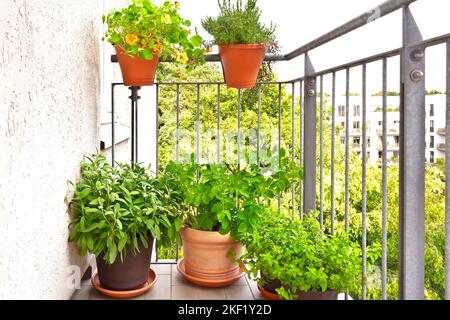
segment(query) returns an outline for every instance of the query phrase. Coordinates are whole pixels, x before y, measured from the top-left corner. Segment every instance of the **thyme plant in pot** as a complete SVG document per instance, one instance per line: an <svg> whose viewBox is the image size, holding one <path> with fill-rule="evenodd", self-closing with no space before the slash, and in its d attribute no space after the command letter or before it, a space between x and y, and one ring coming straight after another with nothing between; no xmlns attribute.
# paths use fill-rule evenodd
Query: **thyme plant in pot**
<svg viewBox="0 0 450 320"><path fill-rule="evenodd" d="M213 36L215 44L219 45L219 52L223 69L224 79L228 86L234 88L254 88L260 68L264 59L267 47L275 41L275 29L274 25L266 26L260 21L261 13L256 0L248 0L244 6L242 0L237 0L233 3L229 0L219 0L218 3L220 10L218 17L208 17L202 21L202 26L207 32Z"/></svg>
<svg viewBox="0 0 450 320"><path fill-rule="evenodd" d="M339 293L354 290L361 281L361 250L359 244L350 240L348 234L342 232L332 236L323 234L318 223L313 217L302 221L296 217L289 217L277 212L267 212L261 219L261 223L253 229L252 233L241 239L247 250L240 258L239 262L246 265L246 271L249 276L257 280L260 291L266 298L273 299L304 300L337 300ZM368 256L371 260L376 258L370 251Z"/></svg>
<svg viewBox="0 0 450 320"><path fill-rule="evenodd" d="M103 155L98 154L90 156L86 156L86 161L81 164L82 179L75 183L71 183L74 187L73 196L69 203L69 209L74 215L70 225L70 232L69 241L77 244L81 256L85 255L89 252L96 256L99 282L104 289L115 291L128 291L140 288L152 277L157 277L149 272L153 243L154 239L169 241L168 237L177 233L175 221L178 217L178 205L166 195L160 181L154 178L148 170L137 164L133 168L128 164L119 164L115 167L110 166Z"/></svg>
<svg viewBox="0 0 450 320"><path fill-rule="evenodd" d="M178 191L182 198L181 216L183 217L183 227L181 231L184 258L178 263L178 269L186 279L197 284L205 286L216 287L229 285L241 277L243 273L240 265L234 260L241 255L242 247L238 240L242 236L250 232L259 222L259 216L270 203L278 194L290 188L291 184L302 179L302 172L300 168L286 158L283 152L283 157L277 170L265 174L259 166L251 165L241 169L234 165L225 163L221 164L198 164L193 162L187 164L171 162L167 166L163 175L174 176L172 188Z"/></svg>
<svg viewBox="0 0 450 320"><path fill-rule="evenodd" d="M132 0L131 4L121 10L114 11L103 17L103 22L108 25L105 37L115 48L122 73L124 84L128 86L136 86L153 85L159 59L170 59L176 63L186 64L188 69L199 63L203 62L202 38L198 35L190 35L190 21L182 18L178 13L179 3L166 1L160 6L155 5L149 0Z"/></svg>

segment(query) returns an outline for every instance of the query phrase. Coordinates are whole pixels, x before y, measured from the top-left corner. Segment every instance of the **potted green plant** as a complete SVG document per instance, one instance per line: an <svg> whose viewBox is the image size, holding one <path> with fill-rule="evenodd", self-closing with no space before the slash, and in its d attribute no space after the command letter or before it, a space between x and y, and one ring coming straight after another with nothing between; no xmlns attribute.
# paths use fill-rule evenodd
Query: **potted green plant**
<svg viewBox="0 0 450 320"><path fill-rule="evenodd" d="M178 270L190 281L205 286L223 286L231 284L242 275L242 269L233 259L240 256L242 246L237 239L251 231L254 226L258 224L260 214L278 194L290 188L291 184L302 179L302 172L300 168L286 158L283 150L279 168L271 172L264 173L258 165L250 165L242 169L230 164L198 164L193 162L187 164L171 162L167 166L163 174L173 177L173 187L181 197L181 212L183 226L181 230L184 258L178 263Z"/></svg>
<svg viewBox="0 0 450 320"><path fill-rule="evenodd" d="M167 238L171 235L175 235L178 231L174 222L177 218L178 205L165 192L163 181L156 180L149 171L137 164L133 168L128 164L117 164L117 167L112 167L103 155L98 154L86 157L86 161L81 164L81 180L70 184L74 187L73 196L69 203L69 208L73 215L70 225L70 232L69 241L76 243L82 256L89 252L95 255L97 264L99 281L103 288L115 291L127 291L142 287L148 280L153 241Z"/></svg>
<svg viewBox="0 0 450 320"><path fill-rule="evenodd" d="M261 65L264 60L267 47L274 42L275 38L274 33L276 28L272 25L266 26L260 21L261 11L257 4L257 0L248 0L244 7L242 0L237 0L232 5L231 0L218 0L220 11L218 17L208 17L202 21L203 28L214 37L214 43L218 45L225 81L229 87L238 88L254 88Z"/></svg>
<svg viewBox="0 0 450 320"><path fill-rule="evenodd" d="M339 233L333 236L327 235L322 232L318 223L314 218L309 218L302 221L296 217L289 217L277 212L267 212L261 219L260 224L254 228L252 233L240 239L246 245L246 252L239 258L239 263L246 265L246 271L249 276L257 280L259 289L266 298L273 299L304 300L337 300L339 293L354 289L360 283L361 267L361 250L358 243L351 241L346 233Z"/></svg>
<svg viewBox="0 0 450 320"><path fill-rule="evenodd" d="M105 37L115 48L119 64L121 68L124 84L128 86L141 86L153 84L158 63L160 58L169 59L177 63L186 64L190 69L197 63L203 62L202 38L198 35L190 35L190 21L184 19L178 14L179 3L166 1L160 6L155 5L149 0L132 0L131 4L121 10L114 11L103 17L103 22L108 25Z"/></svg>

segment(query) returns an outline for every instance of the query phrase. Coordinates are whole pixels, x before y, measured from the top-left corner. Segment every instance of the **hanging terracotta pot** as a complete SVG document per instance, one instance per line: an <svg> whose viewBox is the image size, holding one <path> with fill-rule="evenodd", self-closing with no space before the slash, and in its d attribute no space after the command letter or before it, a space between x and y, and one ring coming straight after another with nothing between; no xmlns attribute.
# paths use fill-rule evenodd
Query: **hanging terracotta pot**
<svg viewBox="0 0 450 320"><path fill-rule="evenodd" d="M219 53L221 60L225 83L232 88L251 88L255 86L261 65L264 60L266 49L265 45L261 44L237 44L235 45L219 45Z"/></svg>
<svg viewBox="0 0 450 320"><path fill-rule="evenodd" d="M180 230L183 243L183 251L184 259L178 264L178 269L183 276L188 280L197 284L208 287L216 287L227 286L238 280L243 274L242 270L237 263L233 262L233 257L229 255L229 251L235 251L235 257L241 256L242 247L240 243L231 240L230 235L222 235L218 232L212 232L195 230L190 228L184 228Z"/></svg>
<svg viewBox="0 0 450 320"><path fill-rule="evenodd" d="M135 57L131 57L123 48L116 46L115 48L118 61L121 69L123 80L125 86L146 86L154 84L155 76L159 61L159 57L155 54L152 60L143 59L136 55Z"/></svg>

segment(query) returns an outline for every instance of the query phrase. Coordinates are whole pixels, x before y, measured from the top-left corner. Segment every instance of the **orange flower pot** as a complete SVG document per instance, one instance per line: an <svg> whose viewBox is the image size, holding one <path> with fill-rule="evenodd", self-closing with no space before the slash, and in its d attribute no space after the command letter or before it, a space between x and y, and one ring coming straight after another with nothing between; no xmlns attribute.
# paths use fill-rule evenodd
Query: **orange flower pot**
<svg viewBox="0 0 450 320"><path fill-rule="evenodd" d="M239 279L242 272L238 264L233 261L233 257L228 255L229 251L234 251L237 257L241 256L242 247L240 243L231 240L230 235L222 235L218 232L211 232L195 230L190 228L184 228L180 230L183 243L183 252L184 256L183 263L183 272L192 277L185 277L189 280L193 277L204 281L196 281L196 283L205 286L210 286L208 282L215 284L221 282L228 285Z"/></svg>
<svg viewBox="0 0 450 320"><path fill-rule="evenodd" d="M116 47L116 53L121 70L124 84L126 86L150 86L154 84L155 76L159 61L159 57L155 54L153 59L149 60L143 59L138 56L132 57L124 51L124 49L120 47Z"/></svg>
<svg viewBox="0 0 450 320"><path fill-rule="evenodd" d="M221 60L225 83L232 88L250 88L254 87L259 73L260 68L264 59L266 51L265 45L261 44L239 44L235 45L219 45L219 53Z"/></svg>

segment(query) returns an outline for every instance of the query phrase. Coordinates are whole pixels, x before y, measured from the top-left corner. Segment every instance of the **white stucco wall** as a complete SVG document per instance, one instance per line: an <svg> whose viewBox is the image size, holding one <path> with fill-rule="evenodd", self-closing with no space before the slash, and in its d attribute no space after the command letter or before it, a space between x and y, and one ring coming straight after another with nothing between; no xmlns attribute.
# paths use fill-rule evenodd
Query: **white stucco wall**
<svg viewBox="0 0 450 320"><path fill-rule="evenodd" d="M100 111L101 101L101 16L103 9L103 0L0 0L0 7L0 299L67 299L74 293L67 285L67 266L74 265L86 266L86 258L79 257L74 246L67 243L69 218L64 198L68 190L66 181L79 178L79 164L85 153L94 152L99 146Z"/></svg>

